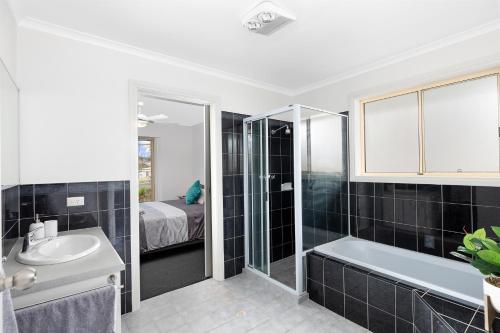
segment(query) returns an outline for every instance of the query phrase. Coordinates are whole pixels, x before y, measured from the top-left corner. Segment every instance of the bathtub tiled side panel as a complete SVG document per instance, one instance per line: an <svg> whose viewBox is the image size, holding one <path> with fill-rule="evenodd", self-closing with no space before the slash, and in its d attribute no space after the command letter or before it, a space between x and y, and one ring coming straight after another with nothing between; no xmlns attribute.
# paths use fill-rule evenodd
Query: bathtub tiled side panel
<svg viewBox="0 0 500 333"><path fill-rule="evenodd" d="M457 333L472 332L484 332L482 328L484 317L483 313L478 307L473 308L415 288L408 285L401 281L397 281L333 259L315 252L307 254L307 290L311 300L375 333L412 333L415 325L417 332L426 333L432 331L431 326L437 332L452 332L443 329L451 326ZM421 297L414 300L414 291L419 291ZM497 319L494 324L500 326L500 320Z"/></svg>

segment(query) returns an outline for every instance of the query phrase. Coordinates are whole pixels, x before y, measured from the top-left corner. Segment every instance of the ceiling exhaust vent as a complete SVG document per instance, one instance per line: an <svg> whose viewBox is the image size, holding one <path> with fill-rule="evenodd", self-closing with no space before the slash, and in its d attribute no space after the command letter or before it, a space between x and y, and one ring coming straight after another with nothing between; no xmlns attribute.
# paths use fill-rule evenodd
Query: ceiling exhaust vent
<svg viewBox="0 0 500 333"><path fill-rule="evenodd" d="M242 19L242 25L250 31L253 32L265 35L269 35L276 31L288 23L295 21L295 16L289 12L268 1L266 1L261 3L249 11Z"/></svg>

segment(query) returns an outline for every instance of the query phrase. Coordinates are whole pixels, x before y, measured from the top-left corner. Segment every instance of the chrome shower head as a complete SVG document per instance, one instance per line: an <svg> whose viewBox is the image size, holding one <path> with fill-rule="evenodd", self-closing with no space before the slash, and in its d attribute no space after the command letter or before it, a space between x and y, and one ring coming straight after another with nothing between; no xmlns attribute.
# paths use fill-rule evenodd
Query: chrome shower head
<svg viewBox="0 0 500 333"><path fill-rule="evenodd" d="M284 128L285 128L285 134L290 135L291 133L291 131L288 125L283 125L285 126L282 126L274 130L271 130L271 134L274 135L279 131Z"/></svg>

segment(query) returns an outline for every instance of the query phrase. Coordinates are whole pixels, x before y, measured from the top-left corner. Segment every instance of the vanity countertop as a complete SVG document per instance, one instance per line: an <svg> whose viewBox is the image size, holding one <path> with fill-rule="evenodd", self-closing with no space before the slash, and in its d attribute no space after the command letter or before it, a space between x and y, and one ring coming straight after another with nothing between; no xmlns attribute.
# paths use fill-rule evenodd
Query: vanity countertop
<svg viewBox="0 0 500 333"><path fill-rule="evenodd" d="M124 270L125 265L100 227L95 228L81 229L64 232L60 232L59 236L67 235L84 234L93 235L99 238L100 244L99 248L93 253L82 258L67 262L58 264L38 266L29 266L17 262L15 258L16 254L22 249L23 238L19 238L11 250L4 267L6 274L11 275L26 267L32 267L36 269L37 273L37 279L36 283L32 288L22 291L16 290L12 290L12 297L14 298L65 285L75 283Z"/></svg>

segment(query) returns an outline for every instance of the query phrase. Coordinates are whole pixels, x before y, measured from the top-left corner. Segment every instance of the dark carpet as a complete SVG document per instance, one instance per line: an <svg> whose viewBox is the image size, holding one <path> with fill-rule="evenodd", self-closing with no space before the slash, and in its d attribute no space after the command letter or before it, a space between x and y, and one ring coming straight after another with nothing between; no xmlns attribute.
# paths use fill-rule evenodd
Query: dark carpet
<svg viewBox="0 0 500 333"><path fill-rule="evenodd" d="M141 300L143 300L199 282L205 279L204 246L204 242L195 244L191 244L150 254L141 255L140 275L141 287Z"/></svg>

